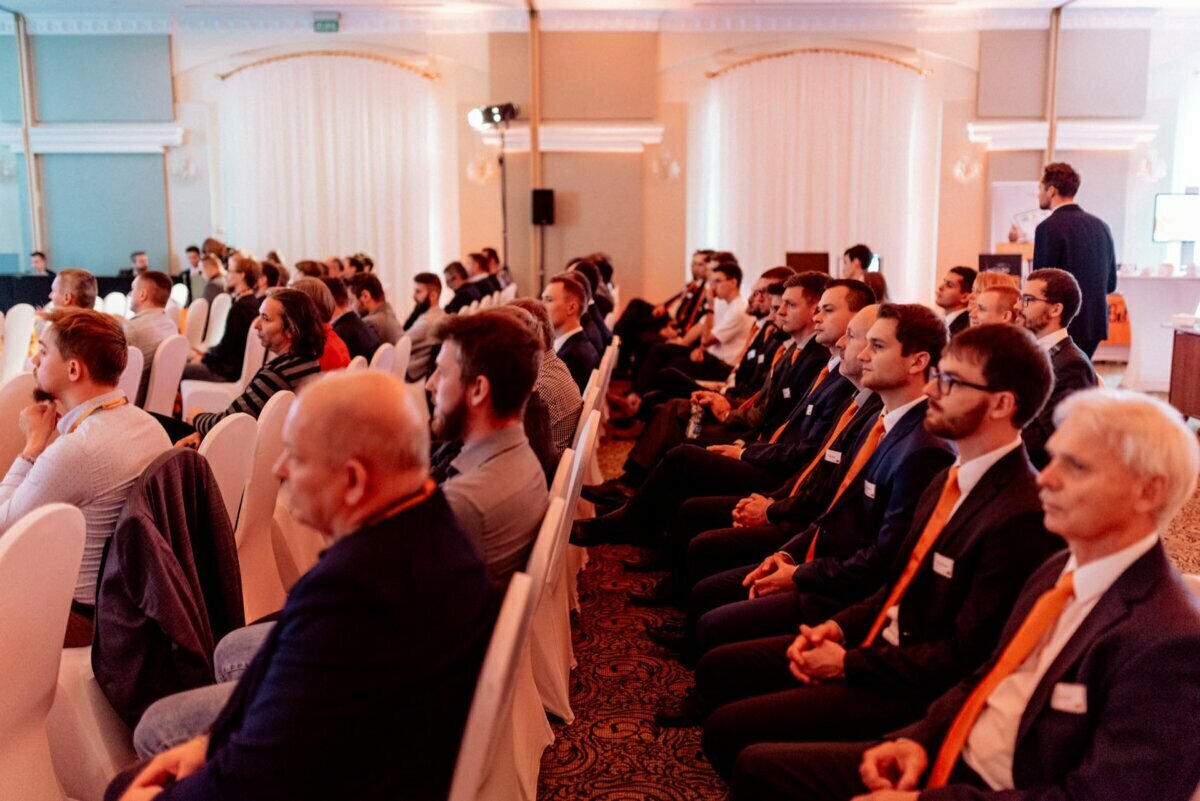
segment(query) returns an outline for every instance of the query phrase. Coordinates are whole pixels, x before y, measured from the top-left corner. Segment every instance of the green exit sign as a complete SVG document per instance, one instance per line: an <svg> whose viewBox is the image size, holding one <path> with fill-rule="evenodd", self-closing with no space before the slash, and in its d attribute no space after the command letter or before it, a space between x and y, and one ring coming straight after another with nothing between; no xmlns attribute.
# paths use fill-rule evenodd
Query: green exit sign
<svg viewBox="0 0 1200 801"><path fill-rule="evenodd" d="M315 33L339 33L340 23L338 19L316 19L313 24Z"/></svg>

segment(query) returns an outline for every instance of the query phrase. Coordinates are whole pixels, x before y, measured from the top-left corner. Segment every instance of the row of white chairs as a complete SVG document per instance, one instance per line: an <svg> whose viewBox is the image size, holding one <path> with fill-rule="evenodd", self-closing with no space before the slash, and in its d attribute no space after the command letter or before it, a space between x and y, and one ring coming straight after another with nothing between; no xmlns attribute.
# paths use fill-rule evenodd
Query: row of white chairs
<svg viewBox="0 0 1200 801"><path fill-rule="evenodd" d="M500 290L493 292L479 300L474 301L468 306L461 308L458 313L465 315L473 314L479 311L505 304L516 298L517 294L517 287L515 283L512 283Z"/></svg>

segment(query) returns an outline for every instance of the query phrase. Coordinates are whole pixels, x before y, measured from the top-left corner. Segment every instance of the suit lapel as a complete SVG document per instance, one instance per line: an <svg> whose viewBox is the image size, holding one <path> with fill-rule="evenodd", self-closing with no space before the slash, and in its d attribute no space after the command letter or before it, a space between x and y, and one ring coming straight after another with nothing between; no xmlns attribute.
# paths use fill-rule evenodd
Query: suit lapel
<svg viewBox="0 0 1200 801"><path fill-rule="evenodd" d="M1003 457L985 473L947 523L937 542L941 546L948 542L982 510L987 508L1017 477L1027 461L1026 452L1023 446L1019 447Z"/></svg>

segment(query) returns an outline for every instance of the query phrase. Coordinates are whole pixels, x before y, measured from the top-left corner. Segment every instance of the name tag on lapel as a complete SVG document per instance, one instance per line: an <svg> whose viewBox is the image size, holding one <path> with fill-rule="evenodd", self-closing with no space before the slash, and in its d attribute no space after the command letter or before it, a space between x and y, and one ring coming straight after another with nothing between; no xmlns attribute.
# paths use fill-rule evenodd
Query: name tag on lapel
<svg viewBox="0 0 1200 801"><path fill-rule="evenodd" d="M952 578L954 566L954 560L935 552L933 559L933 570L938 575L948 579Z"/></svg>
<svg viewBox="0 0 1200 801"><path fill-rule="evenodd" d="M814 404L811 404L807 406L806 413L805 411L806 416L811 416L813 412L814 408Z"/></svg>
<svg viewBox="0 0 1200 801"><path fill-rule="evenodd" d="M757 357L757 363L760 364L764 363L765 357L766 354L759 354Z"/></svg>
<svg viewBox="0 0 1200 801"><path fill-rule="evenodd" d="M1051 708L1058 711L1075 714L1085 714L1087 710L1087 687L1083 684L1061 682L1056 684L1053 689L1050 701Z"/></svg>
<svg viewBox="0 0 1200 801"><path fill-rule="evenodd" d="M839 452L831 450L827 450L825 454L824 460L836 465L840 464L843 455Z"/></svg>
<svg viewBox="0 0 1200 801"><path fill-rule="evenodd" d="M864 492L865 496L869 499L874 499L876 495L876 484L869 482L864 482Z"/></svg>
<svg viewBox="0 0 1200 801"><path fill-rule="evenodd" d="M746 355L748 359L754 359L756 355L756 349L751 349Z"/></svg>
<svg viewBox="0 0 1200 801"><path fill-rule="evenodd" d="M791 391L790 387L784 387L782 391L782 395L784 399L791 399Z"/></svg>

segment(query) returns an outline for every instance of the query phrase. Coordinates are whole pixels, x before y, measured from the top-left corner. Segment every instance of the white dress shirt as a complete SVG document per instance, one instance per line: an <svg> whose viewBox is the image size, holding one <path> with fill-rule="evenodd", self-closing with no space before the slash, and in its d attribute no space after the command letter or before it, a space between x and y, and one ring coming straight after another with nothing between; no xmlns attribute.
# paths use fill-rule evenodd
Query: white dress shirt
<svg viewBox="0 0 1200 801"><path fill-rule="evenodd" d="M88 605L95 604L96 582L105 543L112 535L133 483L156 457L171 448L171 442L162 426L147 413L130 403L104 411L97 408L124 395L120 389L94 398L76 407L59 420L55 439L33 463L18 455L0 484L0 532L5 532L30 511L47 504L59 502L76 506L85 515L86 539L82 563L75 591L75 600ZM70 429L82 419L75 431Z"/></svg>
<svg viewBox="0 0 1200 801"><path fill-rule="evenodd" d="M556 354L560 351L564 344L573 336L583 331L582 326L578 324L575 328L556 337L554 341L554 350Z"/></svg>
<svg viewBox="0 0 1200 801"><path fill-rule="evenodd" d="M884 435L885 437L898 422L906 415L908 411L926 400L926 396L922 395L917 398L893 410L889 410L883 415Z"/></svg>
<svg viewBox="0 0 1200 801"><path fill-rule="evenodd" d="M1150 550L1159 539L1156 531L1118 552L1079 567L1073 554L1067 561L1062 573L1073 571L1074 595L1067 603L1058 619L1020 667L999 683L988 698L968 737L962 756L966 763L994 790L1013 790L1013 760L1020 723L1029 701L1048 669L1105 593L1130 566Z"/></svg>
<svg viewBox="0 0 1200 801"><path fill-rule="evenodd" d="M707 347L708 353L726 364L732 365L736 360L754 322L754 318L746 313L748 303L742 295L738 293L731 302L717 298L713 305L711 334L717 341Z"/></svg>
<svg viewBox="0 0 1200 801"><path fill-rule="evenodd" d="M1060 342L1068 338L1069 334L1068 330L1064 327L1042 337L1038 339L1038 345L1043 351L1048 353L1051 349Z"/></svg>

